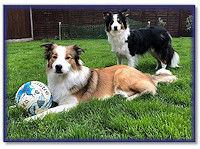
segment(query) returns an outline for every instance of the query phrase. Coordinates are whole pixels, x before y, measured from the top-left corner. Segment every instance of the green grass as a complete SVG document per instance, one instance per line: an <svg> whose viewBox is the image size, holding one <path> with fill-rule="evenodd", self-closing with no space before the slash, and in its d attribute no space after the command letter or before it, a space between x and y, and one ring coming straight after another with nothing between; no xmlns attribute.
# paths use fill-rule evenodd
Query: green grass
<svg viewBox="0 0 200 149"><path fill-rule="evenodd" d="M10 141L19 140L37 140L35 141L44 140L99 140L103 141L108 140L121 140L142 141L146 140L157 141L157 140L164 141L193 141L193 111L192 107L193 103L192 94L192 38L173 38L173 45L180 56L180 68L170 68L171 72L178 77L178 81L170 84L159 84L156 96L148 95L143 95L131 101L127 101L122 96L118 95L106 100L100 100L94 99L88 102L82 102L76 107L67 112L63 112L56 114L47 115L43 120L37 120L28 122L23 120L29 115L21 108L10 108L8 107L15 104L15 95L19 87L26 82L35 80L47 83L45 68L47 62L44 59L44 49L38 46L46 40L41 41L10 43L7 44L7 81L6 118L6 140ZM58 44L63 45L76 44L85 50L85 53L81 56L85 66L92 68L97 68L111 66L116 64L116 57L111 51L111 46L106 39L89 40L72 40L52 41ZM147 54L140 58L137 69L150 74L155 74L156 60Z"/></svg>

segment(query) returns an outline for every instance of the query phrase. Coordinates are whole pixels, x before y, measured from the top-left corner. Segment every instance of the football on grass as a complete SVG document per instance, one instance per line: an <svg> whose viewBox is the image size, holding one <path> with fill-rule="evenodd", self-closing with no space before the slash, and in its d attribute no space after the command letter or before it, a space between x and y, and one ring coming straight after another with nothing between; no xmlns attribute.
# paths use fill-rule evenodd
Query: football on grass
<svg viewBox="0 0 200 149"><path fill-rule="evenodd" d="M26 109L30 114L35 115L40 113L46 110L51 107L52 101L52 95L48 86L41 82L37 81L32 81L22 85L18 90L16 94L16 103L20 106Z"/></svg>

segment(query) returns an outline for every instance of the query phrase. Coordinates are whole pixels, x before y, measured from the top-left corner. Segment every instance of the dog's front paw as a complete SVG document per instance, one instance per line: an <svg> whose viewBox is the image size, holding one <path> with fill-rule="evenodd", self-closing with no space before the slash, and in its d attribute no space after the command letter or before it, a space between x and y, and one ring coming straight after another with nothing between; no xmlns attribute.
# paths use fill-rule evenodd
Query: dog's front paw
<svg viewBox="0 0 200 149"><path fill-rule="evenodd" d="M32 117L25 118L25 121L29 121L38 119L39 118L36 114L35 116L30 116Z"/></svg>
<svg viewBox="0 0 200 149"><path fill-rule="evenodd" d="M9 106L10 109L18 107L15 105L11 106Z"/></svg>
<svg viewBox="0 0 200 149"><path fill-rule="evenodd" d="M43 119L46 114L46 110L45 112L43 112L39 114L26 118L24 119L27 121L41 119L39 120Z"/></svg>

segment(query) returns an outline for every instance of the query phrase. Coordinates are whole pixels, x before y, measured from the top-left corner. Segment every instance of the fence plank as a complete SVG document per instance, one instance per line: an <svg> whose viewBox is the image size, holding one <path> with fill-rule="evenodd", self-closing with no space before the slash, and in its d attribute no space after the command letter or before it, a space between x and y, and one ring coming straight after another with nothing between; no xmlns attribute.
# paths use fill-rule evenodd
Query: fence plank
<svg viewBox="0 0 200 149"><path fill-rule="evenodd" d="M6 18L7 24L7 39L16 39L27 38L31 38L31 28L30 17L30 13L29 9L21 9L7 8L6 13L7 11L7 20Z"/></svg>

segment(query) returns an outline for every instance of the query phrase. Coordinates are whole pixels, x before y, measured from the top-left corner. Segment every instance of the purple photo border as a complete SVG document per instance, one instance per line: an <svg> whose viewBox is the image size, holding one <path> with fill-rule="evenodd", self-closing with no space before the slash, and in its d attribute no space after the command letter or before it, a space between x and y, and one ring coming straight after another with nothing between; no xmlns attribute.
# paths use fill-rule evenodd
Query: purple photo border
<svg viewBox="0 0 200 149"><path fill-rule="evenodd" d="M195 52L196 54L195 48L196 44L195 39L195 5L4 5L3 8L4 15L4 20L3 24L4 34L3 32L4 39L3 43L4 43L3 47L4 49L3 54L4 58L3 63L4 64L3 69L4 69L3 76L3 94L4 92L3 98L4 96L3 105L4 109L3 110L4 114L3 125L4 130L3 139L4 142L195 142L196 140L196 134L195 129L196 131L196 124L195 126L196 121L195 116L196 118L196 108L195 102L196 94L196 90L195 86L196 86L195 82L196 78L195 73L196 75ZM148 8L157 8L162 9L167 8L182 9L186 8L192 10L193 21L192 40L193 45L192 54L193 58L192 65L193 65L192 70L192 96L193 102L192 106L193 114L193 119L192 123L193 127L193 139L189 140L70 140L66 139L60 140L45 140L47 139L41 140L43 139L33 140L28 139L20 140L11 140L6 138L6 133L7 135L6 129L7 125L6 124L6 104L7 106L6 100L7 96L6 95L6 86L7 80L6 82L7 77L6 74L7 70L6 67L7 57L6 59L7 54L6 49L7 49L6 45L7 29L7 25L6 21L7 15L6 8L20 8L18 9L27 8L31 8L52 9L96 9L101 8L112 9L116 8L117 9L130 8L134 8L138 9L139 8L143 9Z"/></svg>

